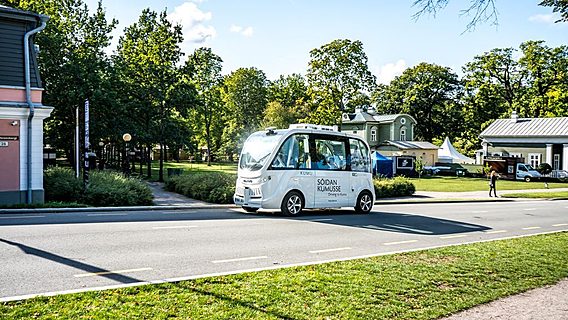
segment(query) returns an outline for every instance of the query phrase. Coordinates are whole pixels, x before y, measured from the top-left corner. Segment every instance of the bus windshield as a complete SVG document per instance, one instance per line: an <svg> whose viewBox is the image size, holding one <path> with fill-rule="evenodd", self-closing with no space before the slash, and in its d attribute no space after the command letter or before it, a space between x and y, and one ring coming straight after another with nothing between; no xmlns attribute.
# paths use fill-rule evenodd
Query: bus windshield
<svg viewBox="0 0 568 320"><path fill-rule="evenodd" d="M260 170L269 159L272 152L281 137L282 133L276 132L272 134L268 134L265 132L257 132L251 135L246 141L243 147L239 163L240 169L244 169L252 171Z"/></svg>

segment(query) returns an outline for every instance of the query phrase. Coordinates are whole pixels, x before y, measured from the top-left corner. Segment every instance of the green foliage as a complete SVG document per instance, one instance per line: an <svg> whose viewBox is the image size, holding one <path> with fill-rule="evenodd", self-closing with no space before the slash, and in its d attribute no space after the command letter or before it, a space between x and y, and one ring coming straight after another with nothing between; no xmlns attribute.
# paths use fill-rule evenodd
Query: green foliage
<svg viewBox="0 0 568 320"><path fill-rule="evenodd" d="M403 177L396 177L391 179L374 179L373 182L375 190L376 198L400 197L405 196L409 196L415 193L415 187L413 183L408 179Z"/></svg>
<svg viewBox="0 0 568 320"><path fill-rule="evenodd" d="M71 169L57 167L53 167L45 171L44 176L44 183L45 197L46 201L76 202L94 206L122 206L145 205L152 205L153 196L150 189L144 182L134 178L128 178L119 173L108 171L91 171L88 188L84 191L82 179L75 178L75 174Z"/></svg>
<svg viewBox="0 0 568 320"><path fill-rule="evenodd" d="M368 101L368 96L365 100L361 96L366 96L365 92L372 92L376 85L376 77L372 75L368 67L368 59L364 51L362 42L345 39L338 39L310 51L310 60L307 74L308 84L312 99L312 113L325 113L325 116L314 116L317 121L307 120L313 123L336 125L341 123L341 112L352 110L363 101ZM327 116L336 116L328 120Z"/></svg>
<svg viewBox="0 0 568 320"><path fill-rule="evenodd" d="M459 102L462 86L456 74L449 68L427 63L422 63L417 66L407 69L392 81L388 87L379 87L379 91L373 95L379 112L388 114L399 113L407 113L417 119L415 138L426 141L431 141L435 138L442 139L447 136L453 138L459 130L461 124L460 115L461 107Z"/></svg>
<svg viewBox="0 0 568 320"><path fill-rule="evenodd" d="M77 201L80 199L83 189L82 181L75 177L75 172L68 168L54 167L44 170L44 183L45 201L53 201L70 202Z"/></svg>
<svg viewBox="0 0 568 320"><path fill-rule="evenodd" d="M236 175L219 172L192 172L192 173L184 175L170 177L166 182L166 189L175 192L182 194L194 199L214 203L227 204L233 202L233 197L235 190Z"/></svg>
<svg viewBox="0 0 568 320"><path fill-rule="evenodd" d="M540 6L543 6L552 7L554 12L560 13L561 17L559 20L555 21L556 22L568 22L568 0L544 0L539 3Z"/></svg>
<svg viewBox="0 0 568 320"><path fill-rule="evenodd" d="M550 164L546 163L542 163L537 167L537 171L540 173L545 175L551 173L552 171L552 166Z"/></svg>
<svg viewBox="0 0 568 320"><path fill-rule="evenodd" d="M93 171L90 175L89 184L82 197L82 202L94 206L124 206L147 205L153 205L153 196L149 187L142 181L135 178L128 178L121 174L115 172L105 171Z"/></svg>

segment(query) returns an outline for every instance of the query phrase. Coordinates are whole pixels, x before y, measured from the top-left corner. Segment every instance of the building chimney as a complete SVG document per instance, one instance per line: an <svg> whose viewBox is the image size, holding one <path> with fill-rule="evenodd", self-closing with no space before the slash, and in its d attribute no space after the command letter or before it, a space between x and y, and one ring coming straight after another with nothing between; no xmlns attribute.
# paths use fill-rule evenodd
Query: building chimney
<svg viewBox="0 0 568 320"><path fill-rule="evenodd" d="M371 114L372 115L376 115L377 113L374 107L372 106L371 106L367 109L367 113Z"/></svg>
<svg viewBox="0 0 568 320"><path fill-rule="evenodd" d="M518 121L518 116L516 110L513 110L511 114L511 123L517 123Z"/></svg>

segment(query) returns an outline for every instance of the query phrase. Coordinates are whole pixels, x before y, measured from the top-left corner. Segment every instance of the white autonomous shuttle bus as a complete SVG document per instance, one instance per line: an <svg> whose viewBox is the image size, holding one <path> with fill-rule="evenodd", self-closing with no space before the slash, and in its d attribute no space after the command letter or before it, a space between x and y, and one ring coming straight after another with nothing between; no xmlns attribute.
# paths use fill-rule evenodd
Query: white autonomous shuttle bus
<svg viewBox="0 0 568 320"><path fill-rule="evenodd" d="M327 208L354 207L358 213L368 213L372 208L375 196L372 180L369 146L364 140L357 136L340 132L334 127L305 124L293 124L288 129L278 130L270 129L256 132L249 136L244 145L240 156L234 202L250 213L259 209L280 210L285 215L299 215L304 208Z"/></svg>

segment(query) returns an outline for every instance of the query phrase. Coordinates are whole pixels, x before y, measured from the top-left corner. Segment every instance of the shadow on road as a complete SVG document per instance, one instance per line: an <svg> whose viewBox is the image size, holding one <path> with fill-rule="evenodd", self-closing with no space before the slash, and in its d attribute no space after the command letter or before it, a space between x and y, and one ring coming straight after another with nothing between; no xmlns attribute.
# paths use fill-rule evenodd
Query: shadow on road
<svg viewBox="0 0 568 320"><path fill-rule="evenodd" d="M25 253L31 255L32 255L58 263L62 264L90 273L103 273L97 276L104 277L124 284L131 283L142 282L141 280L134 278L115 273L107 273L110 271L101 268L64 257L42 250L19 243L3 239L0 238L0 242L17 247Z"/></svg>
<svg viewBox="0 0 568 320"><path fill-rule="evenodd" d="M141 211L94 213L66 213L52 214L32 219L6 219L0 220L0 226L21 225L72 224L89 224L123 222L146 222L189 221L238 220L275 219L310 220L318 223L339 225L383 231L412 234L439 235L484 231L491 229L487 226L411 213L385 212L374 211L369 214L355 214L354 210L346 209L324 210L305 210L301 217L285 217L276 212L261 211L254 214L249 214L237 209L208 209L206 210L180 210L158 211Z"/></svg>

